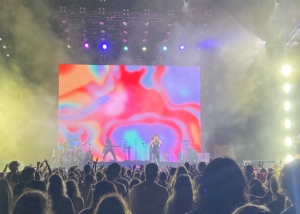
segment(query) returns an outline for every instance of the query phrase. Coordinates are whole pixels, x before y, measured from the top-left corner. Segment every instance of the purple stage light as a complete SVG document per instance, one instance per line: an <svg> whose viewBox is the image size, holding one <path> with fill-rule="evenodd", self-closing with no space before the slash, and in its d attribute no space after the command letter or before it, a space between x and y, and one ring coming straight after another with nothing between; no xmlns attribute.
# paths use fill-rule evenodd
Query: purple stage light
<svg viewBox="0 0 300 214"><path fill-rule="evenodd" d="M126 42L128 41L125 39L123 39L124 44Z"/></svg>
<svg viewBox="0 0 300 214"><path fill-rule="evenodd" d="M89 48L89 44L87 43L85 43L84 46L85 48Z"/></svg>
<svg viewBox="0 0 300 214"><path fill-rule="evenodd" d="M183 45L181 45L180 48L182 50L186 47Z"/></svg>
<svg viewBox="0 0 300 214"><path fill-rule="evenodd" d="M144 39L143 38L143 42L146 42L148 40Z"/></svg>
<svg viewBox="0 0 300 214"><path fill-rule="evenodd" d="M129 33L127 31L123 31L124 35L125 34Z"/></svg>
<svg viewBox="0 0 300 214"><path fill-rule="evenodd" d="M102 47L105 51L106 50L108 46L106 45L108 44L103 44Z"/></svg>

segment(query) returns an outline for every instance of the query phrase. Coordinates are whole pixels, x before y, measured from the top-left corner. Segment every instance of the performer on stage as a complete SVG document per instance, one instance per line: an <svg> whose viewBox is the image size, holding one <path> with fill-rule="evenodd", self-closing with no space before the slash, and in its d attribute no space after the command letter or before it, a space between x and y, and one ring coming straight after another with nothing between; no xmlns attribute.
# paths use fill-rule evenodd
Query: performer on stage
<svg viewBox="0 0 300 214"><path fill-rule="evenodd" d="M111 153L113 157L115 162L117 161L113 148L113 146L111 141L108 137L106 138L105 147L103 153L104 153L103 160L104 162L105 160L105 158L108 153L111 152Z"/></svg>
<svg viewBox="0 0 300 214"><path fill-rule="evenodd" d="M154 134L153 137L153 139L150 144L152 156L152 160L153 162L157 161L158 166L160 166L160 147L162 144L161 140L158 139L158 135L156 134Z"/></svg>

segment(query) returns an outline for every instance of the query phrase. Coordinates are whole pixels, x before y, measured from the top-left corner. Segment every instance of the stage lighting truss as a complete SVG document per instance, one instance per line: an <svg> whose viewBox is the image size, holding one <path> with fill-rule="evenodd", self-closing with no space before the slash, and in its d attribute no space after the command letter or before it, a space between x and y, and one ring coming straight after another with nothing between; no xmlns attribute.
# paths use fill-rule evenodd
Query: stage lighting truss
<svg viewBox="0 0 300 214"><path fill-rule="evenodd" d="M190 17L180 16L176 13L181 13L181 8L167 8L166 10L158 12L152 12L152 8L146 8L140 5L141 11L137 12L126 8L120 5L121 8L116 8L116 11L108 6L115 4L113 0L102 3L99 0L99 6L93 8L83 2L73 2L68 5L64 5L58 6L58 13L56 17L61 24L61 31L59 34L62 39L66 41L65 46L70 45L72 49L81 48L84 41L89 41L90 48L94 49L98 47L99 40L105 41L113 47L117 44L132 43L132 41L141 41L141 50L143 46L143 42L149 44L157 44L163 42L169 42L173 40L172 33L173 23L176 22L190 19L191 23L198 23L204 20L205 24L210 21L208 18L211 10L205 10L199 15ZM195 14L196 11L190 11L188 15ZM207 26L203 26L203 30L207 30ZM191 25L186 27L190 29ZM62 13L59 12L61 8ZM180 44L178 40L178 47Z"/></svg>
<svg viewBox="0 0 300 214"><path fill-rule="evenodd" d="M287 45L294 46L299 45L300 41L300 20L298 24L297 22L297 24L290 34L287 44Z"/></svg>

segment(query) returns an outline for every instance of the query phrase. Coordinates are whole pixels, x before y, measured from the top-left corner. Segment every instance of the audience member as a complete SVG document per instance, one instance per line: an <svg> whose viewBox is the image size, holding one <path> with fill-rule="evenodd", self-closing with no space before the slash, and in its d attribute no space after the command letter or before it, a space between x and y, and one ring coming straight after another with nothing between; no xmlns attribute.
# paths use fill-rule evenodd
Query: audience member
<svg viewBox="0 0 300 214"><path fill-rule="evenodd" d="M268 208L267 207L250 204L248 204L243 206L242 206L235 210L232 214L272 214Z"/></svg>
<svg viewBox="0 0 300 214"><path fill-rule="evenodd" d="M54 214L75 214L74 208L71 199L67 196L66 192L66 188L65 184L62 179L58 174L54 174L52 175L51 175L48 182L48 186L47 191L49 196L51 197L52 201L53 210Z"/></svg>
<svg viewBox="0 0 300 214"><path fill-rule="evenodd" d="M246 180L247 185L251 186L250 185L251 181L254 179L253 176L253 166L251 165L246 165L244 168L244 172Z"/></svg>
<svg viewBox="0 0 300 214"><path fill-rule="evenodd" d="M88 199L88 195L91 189L93 184L94 184L95 180L94 181L94 176L90 174L87 174L84 178L83 182L83 186L80 189L82 199L83 197L84 203L87 207L88 206L90 205L90 201Z"/></svg>
<svg viewBox="0 0 300 214"><path fill-rule="evenodd" d="M117 193L117 189L114 183L110 181L101 181L97 183L96 182L95 188L92 194L92 198L91 200L92 202L89 208L86 209L79 213L82 214L93 214L101 198L102 197L106 194L115 193Z"/></svg>
<svg viewBox="0 0 300 214"><path fill-rule="evenodd" d="M270 190L272 194L272 197L273 201L265 205L272 211L273 214L280 214L284 209L285 205L285 201L286 197L282 194L278 192L279 190L278 182L277 181L275 176L273 175L270 180Z"/></svg>
<svg viewBox="0 0 300 214"><path fill-rule="evenodd" d="M18 161L14 161L10 162L10 163L8 167L9 168L11 172L8 172L5 177L10 183L11 181L11 176L16 173L18 173L18 171L20 164L19 165Z"/></svg>
<svg viewBox="0 0 300 214"><path fill-rule="evenodd" d="M204 162L199 162L197 166L198 172L194 177L194 185L195 183L194 187L197 188L201 183L202 176L204 171L206 167L206 163Z"/></svg>
<svg viewBox="0 0 300 214"><path fill-rule="evenodd" d="M167 176L166 172L160 172L158 182L157 183L162 186L165 187L167 187L168 183L167 185L166 179L167 181Z"/></svg>
<svg viewBox="0 0 300 214"><path fill-rule="evenodd" d="M282 169L279 176L279 184L284 193L288 198L291 204L292 205L285 210L280 214L296 214L300 213L300 184L299 180L300 176L300 159L296 159L298 160L294 160L289 163L285 164Z"/></svg>
<svg viewBox="0 0 300 214"><path fill-rule="evenodd" d="M185 166L179 166L176 171L174 175L169 183L167 188L170 195L171 194L172 194L173 189L176 181L177 177L183 174L189 175L188 174L188 172Z"/></svg>
<svg viewBox="0 0 300 214"><path fill-rule="evenodd" d="M132 213L135 214L162 214L165 205L168 198L168 193L165 187L159 185L154 182L157 177L158 173L158 165L154 163L150 163L146 165L145 174L146 180L143 182L134 186L131 191L129 200Z"/></svg>
<svg viewBox="0 0 300 214"><path fill-rule="evenodd" d="M95 212L95 214L131 214L126 204L122 198L121 196L115 194L113 195L108 195L102 198Z"/></svg>
<svg viewBox="0 0 300 214"><path fill-rule="evenodd" d="M13 195L11 187L7 179L2 178L1 180L0 178L0 214L12 214L13 199Z"/></svg>
<svg viewBox="0 0 300 214"><path fill-rule="evenodd" d="M105 178L105 174L103 172L99 171L96 173L96 178L97 182L101 181Z"/></svg>
<svg viewBox="0 0 300 214"><path fill-rule="evenodd" d="M23 195L22 194L16 203L13 213L14 214L52 214L51 200L47 197L47 194L41 191L38 191L35 190L26 192ZM64 212L57 212L62 214Z"/></svg>
<svg viewBox="0 0 300 214"><path fill-rule="evenodd" d="M13 190L14 196L18 196L22 194L23 187L24 187L27 182L35 179L35 172L34 168L30 167L31 166L26 166L22 171L22 182L16 185Z"/></svg>
<svg viewBox="0 0 300 214"><path fill-rule="evenodd" d="M140 180L135 178L136 179L132 179L130 183L130 187L129 185L130 190L136 185L142 182Z"/></svg>
<svg viewBox="0 0 300 214"><path fill-rule="evenodd" d="M84 201L82 197L81 196L77 183L73 180L68 180L66 183L67 194L70 199L72 200L75 212L77 214L84 209Z"/></svg>
<svg viewBox="0 0 300 214"><path fill-rule="evenodd" d="M26 191L30 191L35 190L41 191L46 193L46 187L45 183L41 181L32 180L28 182L27 182L24 187L25 192Z"/></svg>
<svg viewBox="0 0 300 214"><path fill-rule="evenodd" d="M192 210L193 198L193 193L192 182L191 178L187 175L181 175L177 177L174 188L174 191L172 195L170 195L165 207L165 214L184 214L189 211Z"/></svg>
<svg viewBox="0 0 300 214"><path fill-rule="evenodd" d="M190 213L195 214L201 213L210 214L229 214L234 211L234 209L245 204L247 202L247 198L245 193L247 186L245 179L239 167L233 159L227 158L216 158L209 163L204 171L201 184L198 188L198 192L196 196L196 205L195 210Z"/></svg>
<svg viewBox="0 0 300 214"><path fill-rule="evenodd" d="M106 174L107 176L107 180L111 181L112 182L116 185L118 191L123 197L128 198L128 192L125 185L120 183L116 181L119 176L121 172L121 167L120 165L116 163L112 163L112 164L108 166Z"/></svg>

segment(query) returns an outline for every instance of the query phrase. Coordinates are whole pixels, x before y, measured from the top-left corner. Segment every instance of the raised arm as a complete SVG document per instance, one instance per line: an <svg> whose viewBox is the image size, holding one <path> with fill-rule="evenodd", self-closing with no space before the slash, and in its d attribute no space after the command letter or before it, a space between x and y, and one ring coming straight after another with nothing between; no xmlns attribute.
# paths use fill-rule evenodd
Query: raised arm
<svg viewBox="0 0 300 214"><path fill-rule="evenodd" d="M8 165L7 163L3 171L5 174L8 166Z"/></svg>

